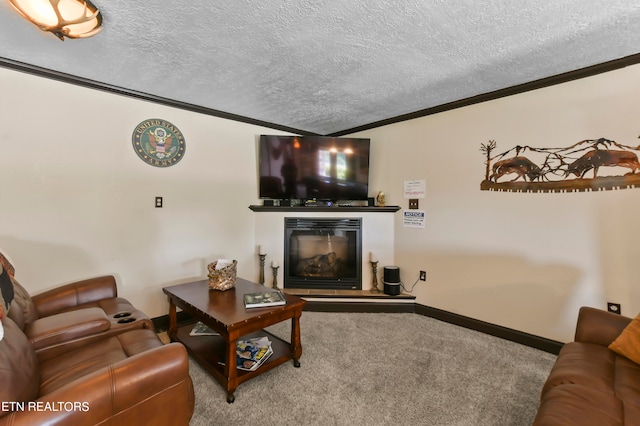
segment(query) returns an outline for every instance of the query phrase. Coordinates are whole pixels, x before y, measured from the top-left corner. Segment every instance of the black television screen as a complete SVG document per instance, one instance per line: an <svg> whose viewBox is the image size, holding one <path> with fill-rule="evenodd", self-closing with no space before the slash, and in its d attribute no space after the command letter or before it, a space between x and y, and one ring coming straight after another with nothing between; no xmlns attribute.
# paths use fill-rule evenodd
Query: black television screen
<svg viewBox="0 0 640 426"><path fill-rule="evenodd" d="M368 187L370 144L370 139L356 138L343 138L304 136L283 136L261 135L259 143L259 197L269 199L295 199L340 200L365 200L368 196Z"/></svg>

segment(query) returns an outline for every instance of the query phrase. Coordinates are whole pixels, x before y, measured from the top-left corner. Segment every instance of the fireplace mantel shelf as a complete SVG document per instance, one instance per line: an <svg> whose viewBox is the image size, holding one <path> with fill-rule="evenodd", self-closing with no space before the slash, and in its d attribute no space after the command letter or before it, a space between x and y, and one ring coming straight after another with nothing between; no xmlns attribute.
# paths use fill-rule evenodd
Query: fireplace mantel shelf
<svg viewBox="0 0 640 426"><path fill-rule="evenodd" d="M400 210L401 206L378 206L374 207L364 206L334 206L330 207L320 206L270 206L250 205L249 208L255 212L360 212L383 213L394 213Z"/></svg>

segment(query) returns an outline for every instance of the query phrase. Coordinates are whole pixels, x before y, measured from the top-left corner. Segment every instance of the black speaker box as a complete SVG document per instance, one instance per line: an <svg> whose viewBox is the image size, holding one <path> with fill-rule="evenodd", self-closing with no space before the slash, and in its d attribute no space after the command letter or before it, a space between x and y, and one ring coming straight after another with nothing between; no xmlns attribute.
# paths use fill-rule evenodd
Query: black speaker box
<svg viewBox="0 0 640 426"><path fill-rule="evenodd" d="M399 295L401 292L401 285L399 267L395 266L385 266L384 268L383 275L384 293L388 295Z"/></svg>
<svg viewBox="0 0 640 426"><path fill-rule="evenodd" d="M384 269L384 276L383 281L389 283L399 283L400 281L400 276L399 267L395 266L385 266Z"/></svg>
<svg viewBox="0 0 640 426"><path fill-rule="evenodd" d="M400 283L390 283L384 282L384 294L396 296L396 295L400 295L401 291L400 290Z"/></svg>

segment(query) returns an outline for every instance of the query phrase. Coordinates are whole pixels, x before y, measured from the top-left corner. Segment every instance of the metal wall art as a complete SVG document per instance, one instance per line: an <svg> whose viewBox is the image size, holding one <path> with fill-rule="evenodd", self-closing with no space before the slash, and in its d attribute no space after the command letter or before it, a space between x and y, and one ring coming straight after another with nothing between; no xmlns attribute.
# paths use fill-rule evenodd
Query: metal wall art
<svg viewBox="0 0 640 426"><path fill-rule="evenodd" d="M138 156L145 162L156 167L168 167L173 165L180 161L184 155L186 146L184 138L180 130L175 126L167 121L159 119L148 119L137 125L132 136L132 141L134 149Z"/></svg>
<svg viewBox="0 0 640 426"><path fill-rule="evenodd" d="M481 190L520 192L561 192L596 191L633 188L640 187L640 164L635 151L640 150L640 146L632 147L604 138L583 140L565 148L538 148L527 146L516 146L503 153L492 155L497 145L493 139L486 144L482 144L480 149L486 156L485 177L480 186Z"/></svg>

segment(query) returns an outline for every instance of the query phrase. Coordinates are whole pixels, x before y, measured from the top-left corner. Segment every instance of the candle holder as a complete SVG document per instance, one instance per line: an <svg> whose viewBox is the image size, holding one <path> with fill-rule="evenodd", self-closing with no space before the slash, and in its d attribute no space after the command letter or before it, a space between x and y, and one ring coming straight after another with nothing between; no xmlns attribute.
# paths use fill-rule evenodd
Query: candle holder
<svg viewBox="0 0 640 426"><path fill-rule="evenodd" d="M260 264L260 270L259 283L262 285L264 285L265 281L264 270L266 254L259 254Z"/></svg>
<svg viewBox="0 0 640 426"><path fill-rule="evenodd" d="M372 290L371 288L372 293L379 293L380 289L378 288L377 269L378 261L370 261L372 270Z"/></svg>
<svg viewBox="0 0 640 426"><path fill-rule="evenodd" d="M271 266L273 274L273 288L276 289L278 288L277 283L277 278L279 266Z"/></svg>

